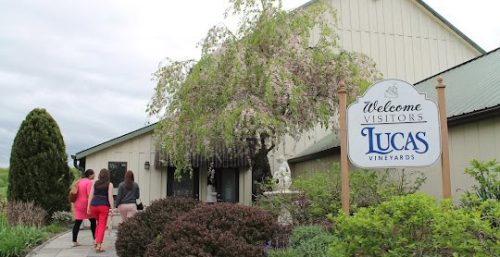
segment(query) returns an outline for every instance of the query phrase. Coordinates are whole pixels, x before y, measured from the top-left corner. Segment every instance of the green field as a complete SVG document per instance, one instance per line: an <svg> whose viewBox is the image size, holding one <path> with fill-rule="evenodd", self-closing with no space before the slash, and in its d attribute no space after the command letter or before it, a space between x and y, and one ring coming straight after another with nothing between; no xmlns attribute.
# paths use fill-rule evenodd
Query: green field
<svg viewBox="0 0 500 257"><path fill-rule="evenodd" d="M5 199L6 197L8 181L8 169L4 168L0 168L0 200Z"/></svg>

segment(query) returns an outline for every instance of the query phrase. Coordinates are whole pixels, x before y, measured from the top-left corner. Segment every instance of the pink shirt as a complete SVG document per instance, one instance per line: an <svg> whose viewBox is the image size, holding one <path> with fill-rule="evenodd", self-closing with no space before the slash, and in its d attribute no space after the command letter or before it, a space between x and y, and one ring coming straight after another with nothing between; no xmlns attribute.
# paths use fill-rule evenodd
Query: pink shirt
<svg viewBox="0 0 500 257"><path fill-rule="evenodd" d="M92 218L92 217L87 214L87 211L88 199L93 183L93 181L87 178L82 178L77 182L78 190L77 198L73 206L75 219L80 220Z"/></svg>

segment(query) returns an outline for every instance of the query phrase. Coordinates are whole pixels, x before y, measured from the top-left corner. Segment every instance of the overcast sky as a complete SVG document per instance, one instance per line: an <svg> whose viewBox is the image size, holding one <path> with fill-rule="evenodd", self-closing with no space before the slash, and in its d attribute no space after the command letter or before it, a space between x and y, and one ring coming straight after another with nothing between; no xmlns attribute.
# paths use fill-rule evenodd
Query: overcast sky
<svg viewBox="0 0 500 257"><path fill-rule="evenodd" d="M153 91L154 83L151 79L151 74L165 57L180 60L199 57L200 50L195 47L211 26L223 22L222 14L228 3L224 0L141 1L123 0L108 1L102 0L56 1L0 0L0 167L8 166L13 139L22 121L31 110L38 107L46 108L58 123L63 134L69 155L144 126L151 121L145 112L146 106ZM500 0L425 0L428 4L487 51L500 47ZM284 0L285 8L293 8L303 4L306 0Z"/></svg>

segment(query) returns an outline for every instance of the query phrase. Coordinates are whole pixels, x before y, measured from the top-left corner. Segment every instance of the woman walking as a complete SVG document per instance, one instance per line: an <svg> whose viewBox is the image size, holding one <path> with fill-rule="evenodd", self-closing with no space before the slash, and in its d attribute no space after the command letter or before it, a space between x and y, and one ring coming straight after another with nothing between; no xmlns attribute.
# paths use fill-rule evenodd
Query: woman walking
<svg viewBox="0 0 500 257"><path fill-rule="evenodd" d="M124 181L119 184L118 190L118 194L116 200L116 205L120 213L123 222L125 222L128 218L133 216L137 212L137 208L136 201L140 198L140 193L138 184L134 182L134 176L133 172L129 170L125 173Z"/></svg>
<svg viewBox="0 0 500 257"><path fill-rule="evenodd" d="M73 227L72 234L72 238L73 246L75 247L80 245L77 239L80 228L83 220L87 218L90 222L90 226L93 238L95 239L96 222L95 218L87 213L87 206L89 197L92 187L92 181L96 175L92 169L87 169L84 174L84 178L78 180L75 186L77 187L77 196L75 201L73 205L75 223Z"/></svg>
<svg viewBox="0 0 500 257"><path fill-rule="evenodd" d="M107 223L108 216L111 208L112 208L113 195L112 192L113 186L110 180L109 171L106 169L101 169L97 180L92 188L89 199L87 207L87 213L91 214L97 218L97 224L95 240L95 246L96 252L103 252L104 250L102 246L103 241Z"/></svg>

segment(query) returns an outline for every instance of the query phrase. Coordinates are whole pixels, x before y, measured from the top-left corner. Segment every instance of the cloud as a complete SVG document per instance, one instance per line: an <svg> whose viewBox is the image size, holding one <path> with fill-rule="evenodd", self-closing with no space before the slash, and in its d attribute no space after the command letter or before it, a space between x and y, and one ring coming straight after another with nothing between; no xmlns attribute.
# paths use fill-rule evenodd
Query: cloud
<svg viewBox="0 0 500 257"><path fill-rule="evenodd" d="M201 52L195 47L210 27L223 21L222 14L227 6L227 0L221 1L188 0L178 1L139 1L123 0L101 1L39 1L18 0L14 1L3 1L0 10L0 97L0 166L8 166L12 141L22 121L31 110L38 107L46 108L58 123L65 139L69 155L139 128L150 121L145 112L146 105L153 92L154 84L150 76L158 68L158 63L166 57L179 60L197 58ZM306 0L284 0L285 8L293 8L303 4ZM473 3L489 13L498 10ZM495 23L490 20L487 25L472 25L479 30ZM463 13L460 20L473 24L475 18L463 19ZM491 31L482 31L481 36L491 37ZM448 6L454 6L455 1L448 1ZM429 0L432 6L439 1ZM500 34L496 29L497 42ZM471 37L479 42L479 38ZM468 35L468 30L462 29Z"/></svg>

